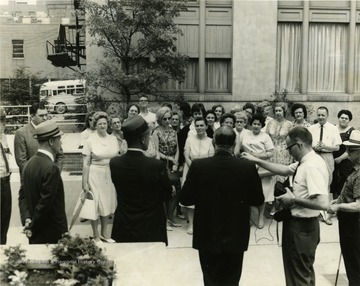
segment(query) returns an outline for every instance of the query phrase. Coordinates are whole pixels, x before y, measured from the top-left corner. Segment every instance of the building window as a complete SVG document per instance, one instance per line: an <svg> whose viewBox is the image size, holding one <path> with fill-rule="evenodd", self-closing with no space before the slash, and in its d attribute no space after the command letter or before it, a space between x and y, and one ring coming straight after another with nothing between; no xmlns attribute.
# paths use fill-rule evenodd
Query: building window
<svg viewBox="0 0 360 286"><path fill-rule="evenodd" d="M295 92L300 90L300 78L301 44L302 32L300 23L279 23L278 27L277 50L276 78L276 89L280 91L285 89L290 92Z"/></svg>
<svg viewBox="0 0 360 286"><path fill-rule="evenodd" d="M12 40L13 52L12 56L14 60L15 59L23 59L24 57L24 40Z"/></svg>
<svg viewBox="0 0 360 286"><path fill-rule="evenodd" d="M206 92L230 92L231 80L231 59L206 59L205 65L206 69Z"/></svg>
<svg viewBox="0 0 360 286"><path fill-rule="evenodd" d="M188 64L187 68L185 72L185 78L184 82L179 82L174 80L170 80L166 83L164 84L162 88L163 90L172 91L178 91L180 90L186 92L198 92L199 73L198 70L198 59L190 58L188 62Z"/></svg>
<svg viewBox="0 0 360 286"><path fill-rule="evenodd" d="M346 69L348 45L348 25L344 24L310 23L309 28L308 66L308 92L346 92Z"/></svg>

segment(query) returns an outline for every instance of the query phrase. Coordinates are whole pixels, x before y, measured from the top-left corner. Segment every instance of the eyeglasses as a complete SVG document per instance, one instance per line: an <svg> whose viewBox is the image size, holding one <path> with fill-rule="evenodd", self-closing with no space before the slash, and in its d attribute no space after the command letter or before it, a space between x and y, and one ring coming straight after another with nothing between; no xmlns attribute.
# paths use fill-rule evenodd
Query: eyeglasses
<svg viewBox="0 0 360 286"><path fill-rule="evenodd" d="M291 151L291 148L295 146L295 145L299 145L299 143L298 142L291 144L291 145L286 147L286 150Z"/></svg>
<svg viewBox="0 0 360 286"><path fill-rule="evenodd" d="M165 119L165 117L161 120L168 121L172 118L169 117L166 117Z"/></svg>
<svg viewBox="0 0 360 286"><path fill-rule="evenodd" d="M236 123L245 123L245 121L236 121Z"/></svg>

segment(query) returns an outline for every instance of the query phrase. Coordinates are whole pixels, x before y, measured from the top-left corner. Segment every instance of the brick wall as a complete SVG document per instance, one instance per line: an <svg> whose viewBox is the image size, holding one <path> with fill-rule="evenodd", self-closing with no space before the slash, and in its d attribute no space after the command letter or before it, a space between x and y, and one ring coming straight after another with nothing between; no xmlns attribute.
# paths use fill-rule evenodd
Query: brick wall
<svg viewBox="0 0 360 286"><path fill-rule="evenodd" d="M77 152L78 153L69 153L65 152L64 154L65 156L63 168L64 171L72 172L77 171L82 171L83 162L83 158L81 153Z"/></svg>

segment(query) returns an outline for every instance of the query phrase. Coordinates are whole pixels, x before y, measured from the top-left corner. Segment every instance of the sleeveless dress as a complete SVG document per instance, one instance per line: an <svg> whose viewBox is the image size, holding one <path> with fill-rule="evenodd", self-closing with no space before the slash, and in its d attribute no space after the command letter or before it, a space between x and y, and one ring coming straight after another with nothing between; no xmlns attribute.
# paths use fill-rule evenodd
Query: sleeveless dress
<svg viewBox="0 0 360 286"><path fill-rule="evenodd" d="M116 191L111 178L109 163L110 159L118 155L119 149L117 140L115 136L107 134L105 139L99 137L96 132L89 136L89 137L85 142L84 148L82 154L91 156L91 161L89 169L89 186L94 196L96 211L98 216L107 216L115 212L117 204Z"/></svg>

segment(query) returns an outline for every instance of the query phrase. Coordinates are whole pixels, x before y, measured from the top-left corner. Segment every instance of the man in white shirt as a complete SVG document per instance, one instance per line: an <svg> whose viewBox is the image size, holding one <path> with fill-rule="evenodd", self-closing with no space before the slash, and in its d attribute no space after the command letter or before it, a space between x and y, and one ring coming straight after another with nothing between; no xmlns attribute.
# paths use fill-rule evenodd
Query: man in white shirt
<svg viewBox="0 0 360 286"><path fill-rule="evenodd" d="M328 192L327 192L329 177L324 160L312 150L312 137L310 132L304 127L294 127L288 134L286 138L287 149L290 153L299 163L294 163L288 166L278 164L259 159L247 153L243 153L242 157L250 160L262 167L276 174L284 176L294 176L288 181L292 182L292 192L289 188L285 188L286 193L275 198L283 204L284 208L289 208L290 212L283 222L282 247L283 263L285 274L286 286L299 285L315 285L315 274L313 266L315 258L315 254L317 246L320 241L320 230L318 218L319 210L325 210L328 206Z"/></svg>
<svg viewBox="0 0 360 286"><path fill-rule="evenodd" d="M139 115L143 117L148 124L152 123L152 124L156 125L156 114L149 111L148 108L149 103L149 99L147 95L141 95L141 97L139 99L139 103L140 111Z"/></svg>
<svg viewBox="0 0 360 286"><path fill-rule="evenodd" d="M337 127L327 121L329 114L328 109L324 106L320 106L317 110L317 115L318 123L315 124L309 127L309 130L312 135L313 139L312 145L315 152L323 158L326 164L329 175L329 182L328 193L330 193L330 185L332 180L332 176L334 169L334 161L333 152L339 150L339 147L342 143L342 141ZM322 212L321 215L323 220L326 224L331 225L332 223L330 216L328 216L326 212Z"/></svg>

